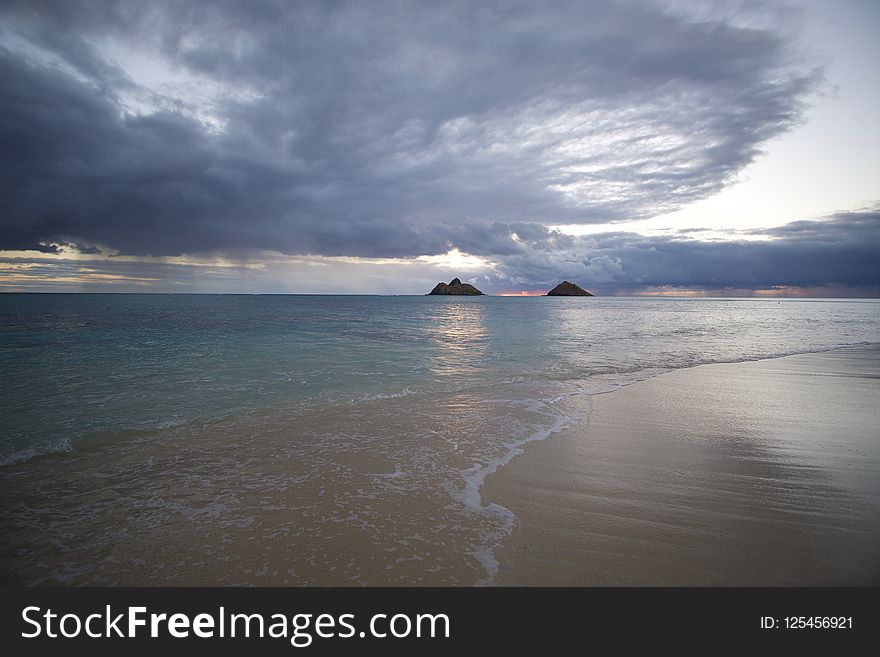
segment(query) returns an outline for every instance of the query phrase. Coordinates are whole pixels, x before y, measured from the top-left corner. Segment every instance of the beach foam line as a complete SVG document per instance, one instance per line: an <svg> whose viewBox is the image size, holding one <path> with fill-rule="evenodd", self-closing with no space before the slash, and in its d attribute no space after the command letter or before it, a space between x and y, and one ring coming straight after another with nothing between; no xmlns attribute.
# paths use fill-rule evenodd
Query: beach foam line
<svg viewBox="0 0 880 657"><path fill-rule="evenodd" d="M574 417L560 411L550 428L540 429L523 439L505 444L507 451L501 456L491 459L484 465L477 463L460 473L466 482L464 488L459 491L459 500L472 512L498 517L503 521L502 530L491 533L485 545L476 546L471 554L485 569L487 577L477 582L475 586L493 586L500 567L495 551L511 532L519 518L510 509L494 502L483 504L481 490L486 479L523 452L522 447L528 443L545 440L554 434L564 431L583 421L590 414L589 400L581 413ZM595 395L609 394L624 388L674 371L715 364L730 364L763 361L816 353L826 353L842 349L875 346L880 346L880 343L861 342L835 345L818 349L795 351L757 357L726 360L716 360L666 368L648 368L624 373L632 376L628 380L606 384L591 389L580 386L575 390L555 396L545 401L535 400L530 410L537 410L544 405L551 407L566 398L583 397L588 400Z"/></svg>
<svg viewBox="0 0 880 657"><path fill-rule="evenodd" d="M764 551L784 565L799 548L800 527L812 526L816 537L800 560L818 543L839 541L844 561L850 560L846 537L872 533L866 519L877 490L870 476L873 440L870 397L877 384L878 345L802 353L753 362L719 363L701 369L685 368L617 395L594 399L587 425L525 450L525 455L487 482L485 498L517 510L519 530L496 552L503 565L495 581L505 585L728 585L745 576L747 585L797 585L798 580L774 580L773 567L761 574ZM784 531L763 543L763 532L748 525L762 517L760 513L743 513L749 503L759 511L778 514L768 525L797 527L796 537ZM712 556L728 540L757 546L748 567L729 566L749 551L732 551L733 559ZM838 436L836 420L828 415L823 400L847 400L846 427ZM811 586L839 577L836 557L827 564L816 562ZM693 553L704 565L688 563L688 550L703 541L712 549ZM827 383L809 377L835 375L853 380ZM756 407L749 422L742 422L742 408L751 413L751 401ZM713 454L705 458L688 454L692 445L700 445L696 454ZM564 483L557 479L561 467L567 472ZM653 579L653 571L662 571L664 579ZM667 547L676 560L663 558ZM583 522L595 512L595 522Z"/></svg>
<svg viewBox="0 0 880 657"><path fill-rule="evenodd" d="M552 435L572 426L586 416L588 408L575 417L552 407L564 398L584 396L589 399L589 394L585 390L578 389L555 397L545 401L534 400L529 405L529 411L543 413L553 409L555 418L549 427L539 428L524 438L504 444L507 450L503 455L491 459L485 464L475 463L472 467L460 472L466 484L458 492L459 501L463 503L466 509L474 513L485 514L498 518L502 521L501 529L491 532L483 545L475 545L471 554L485 569L487 577L476 582L475 586L492 586L500 566L495 551L503 539L511 533L518 519L510 509L496 503L483 504L480 490L486 478L508 463L516 456L523 452L522 447L529 443L546 439Z"/></svg>

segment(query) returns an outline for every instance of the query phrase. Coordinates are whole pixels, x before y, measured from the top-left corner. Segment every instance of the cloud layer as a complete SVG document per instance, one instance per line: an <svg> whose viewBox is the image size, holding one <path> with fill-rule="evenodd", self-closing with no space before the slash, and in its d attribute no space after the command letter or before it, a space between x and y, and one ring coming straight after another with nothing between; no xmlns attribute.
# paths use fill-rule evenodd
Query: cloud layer
<svg viewBox="0 0 880 657"><path fill-rule="evenodd" d="M880 288L880 210L840 213L820 221L797 221L778 228L748 231L736 239L711 241L696 239L688 233L659 236L647 236L630 233L607 233L584 237L566 237L549 232L543 239L522 243L520 250L499 260L498 274L513 285L531 289L551 286L560 279L579 280L609 294L666 288L749 291L796 287L811 288L862 288L862 293L876 294Z"/></svg>
<svg viewBox="0 0 880 657"><path fill-rule="evenodd" d="M739 234L739 239L712 241L697 239L690 233L651 237L632 233L612 232L580 237L563 234L538 224L518 224L516 233L509 233L505 224L484 232L482 257L452 263L443 258L416 258L385 260L314 257L306 258L290 257L274 252L261 252L232 260L224 259L102 257L77 254L73 246L59 245L60 255L0 256L0 289L86 291L111 288L117 291L240 292L328 292L424 294L438 281L457 276L469 280L488 293L545 292L561 280L570 279L599 294L675 293L701 291L710 294L778 293L823 296L880 296L880 210L843 213L818 221L799 221L777 228Z"/></svg>
<svg viewBox="0 0 880 657"><path fill-rule="evenodd" d="M766 142L797 124L822 71L803 64L779 16L738 11L708 16L652 2L452 2L448 3L266 2L27 2L3 3L0 36L0 249L50 251L65 243L86 252L98 247L124 254L161 256L271 249L282 254L403 258L445 253L451 248L493 257L510 280L542 280L568 270L560 265L566 253L589 246L546 231L542 225L604 222L655 216L715 193L758 154ZM609 236L594 245L588 260L571 259L571 271L598 282L633 276L639 240ZM636 278L647 284L676 284L681 241L657 242ZM716 246L699 269L701 282L714 282L711 264L735 247Z"/></svg>

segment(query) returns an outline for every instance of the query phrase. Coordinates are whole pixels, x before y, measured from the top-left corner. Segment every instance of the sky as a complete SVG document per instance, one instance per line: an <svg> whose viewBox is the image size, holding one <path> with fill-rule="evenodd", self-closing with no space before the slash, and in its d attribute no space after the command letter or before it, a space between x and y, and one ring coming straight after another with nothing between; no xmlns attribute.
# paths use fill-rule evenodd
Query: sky
<svg viewBox="0 0 880 657"><path fill-rule="evenodd" d="M872 0L764 2L671 0L504 2L281 1L149 2L4 0L0 13L0 291L421 294L455 275L491 294L537 294L566 278L598 294L880 297L880 3Z"/></svg>

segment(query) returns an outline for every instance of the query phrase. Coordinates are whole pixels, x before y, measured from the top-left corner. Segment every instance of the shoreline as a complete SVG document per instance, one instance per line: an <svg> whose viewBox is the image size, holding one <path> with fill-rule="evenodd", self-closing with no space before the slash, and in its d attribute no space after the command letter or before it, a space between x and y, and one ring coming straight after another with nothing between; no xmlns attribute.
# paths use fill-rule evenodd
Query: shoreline
<svg viewBox="0 0 880 657"><path fill-rule="evenodd" d="M697 365L665 372L609 391L589 395L592 407L579 424L552 435L552 439L524 443L505 465L487 475L480 490L484 504L504 506L516 517L515 526L495 554L500 564L495 583L502 585L740 585L876 584L880 579L880 490L865 479L880 479L880 450L870 401L880 394L880 346L872 343L762 359ZM865 453L860 465L844 464L847 445L826 446L816 440L830 429L851 435ZM787 540L777 532L767 539L751 535L781 522L800 538ZM848 395L855 409L831 405L820 410L823 384L836 401ZM827 410L825 421L813 419L813 427L797 426L797 414L820 415ZM792 562L768 569L759 564L758 552L771 562L787 562L786 551ZM732 395L734 405L717 413L706 406L724 401ZM746 551L724 566L731 549L722 538ZM696 554L705 563L686 572L689 558ZM843 536L864 538L858 546L847 548ZM700 460L688 463L688 448L700 451ZM712 401L698 399L708 387ZM732 439L740 447L733 450L723 440ZM868 469L854 478L848 470ZM769 504L759 504L761 494L769 496ZM756 404L751 414L743 400Z"/></svg>
<svg viewBox="0 0 880 657"><path fill-rule="evenodd" d="M643 370L631 372L637 376L634 380L612 385L610 390L583 391L563 394L560 398L585 396L589 398L612 393L657 377L680 371L709 366L750 363L776 360L796 356L823 354L841 350L869 348L880 348L880 343L865 342L833 346L811 351L801 351L740 359L715 361L686 365L648 374L643 379L638 376ZM78 451L84 443L97 440L94 434L76 439L64 437L46 445L27 446L0 457L0 468L7 468L45 458L52 458ZM484 476L489 476L516 456L515 450L531 442L543 441L562 431L569 430L567 426L561 429L554 427L537 432L542 436L528 437L512 445L513 455L509 452L491 460L483 470L492 469ZM336 404L364 404L398 398L437 394L436 392L413 392L407 386L399 390L381 393L371 393ZM229 416L223 415L214 417L194 419L190 422L201 424L225 421ZM469 480L471 472L466 475L468 494L481 492L479 483L475 492ZM471 388L465 387L452 391L456 393L466 393L483 386L478 384ZM149 426L138 431L150 432L163 429L168 426ZM178 425L183 426L188 421L181 421ZM304 296L321 296L317 295L299 295Z"/></svg>
<svg viewBox="0 0 880 657"><path fill-rule="evenodd" d="M556 453L558 440L581 439L591 420L589 408L662 381L713 369L762 367L788 359L835 358L834 354L867 351L880 357L880 344L754 360L698 365L662 372L642 370L620 385L594 386L560 384L551 395L538 400L528 383L488 395L472 389L434 395L430 405L409 396L376 398L367 405L280 416L267 414L240 424L237 417L215 422L176 425L156 435L147 432L133 440L91 441L80 450L46 455L0 469L7 496L4 502L4 582L32 585L156 585L171 581L192 585L414 585L453 586L572 583L572 576L546 567L528 581L512 577L511 543L519 540L530 523L516 496L534 497L534 481L517 482L512 497L490 497L498 482L546 451ZM580 540L558 541L551 530L537 540L545 552L579 546ZM342 451L332 448L340 435L361 437ZM567 518L551 506L548 516L562 529ZM576 491L577 485L556 506L565 511ZM840 381L853 375L852 367L837 373ZM441 459L425 462L426 448ZM426 431L435 438L428 445L420 438ZM182 548L200 558L178 557ZM459 453L463 437L474 441ZM555 483L538 481L545 493ZM389 428L400 438L388 443ZM494 451L503 437L505 450ZM640 407L632 416L647 416Z"/></svg>

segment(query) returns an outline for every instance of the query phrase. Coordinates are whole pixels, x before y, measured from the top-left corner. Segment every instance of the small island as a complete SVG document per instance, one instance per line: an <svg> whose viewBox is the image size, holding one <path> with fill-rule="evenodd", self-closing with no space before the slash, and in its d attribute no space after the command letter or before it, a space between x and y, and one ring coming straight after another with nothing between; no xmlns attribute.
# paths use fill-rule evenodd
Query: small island
<svg viewBox="0 0 880 657"><path fill-rule="evenodd" d="M594 295L575 284L568 281L564 281L547 293L546 296L594 296Z"/></svg>
<svg viewBox="0 0 880 657"><path fill-rule="evenodd" d="M484 294L472 285L467 283L463 283L457 278L453 278L449 284L440 281L428 295L468 295L473 296L482 295Z"/></svg>

